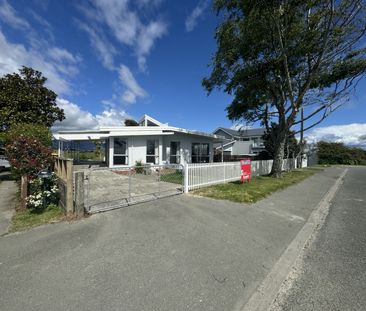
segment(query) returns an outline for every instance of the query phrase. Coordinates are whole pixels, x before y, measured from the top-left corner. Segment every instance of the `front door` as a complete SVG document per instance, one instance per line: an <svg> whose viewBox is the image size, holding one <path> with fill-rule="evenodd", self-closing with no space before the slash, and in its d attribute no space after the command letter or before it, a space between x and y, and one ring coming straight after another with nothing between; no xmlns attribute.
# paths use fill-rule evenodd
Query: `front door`
<svg viewBox="0 0 366 311"><path fill-rule="evenodd" d="M147 140L147 150L146 159L146 163L158 164L159 162L159 144L158 140Z"/></svg>

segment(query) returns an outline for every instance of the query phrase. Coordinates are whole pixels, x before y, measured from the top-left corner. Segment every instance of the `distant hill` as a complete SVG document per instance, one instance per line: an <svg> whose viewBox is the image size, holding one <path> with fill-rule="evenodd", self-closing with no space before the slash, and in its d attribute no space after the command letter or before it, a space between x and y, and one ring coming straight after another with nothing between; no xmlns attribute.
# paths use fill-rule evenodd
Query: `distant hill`
<svg viewBox="0 0 366 311"><path fill-rule="evenodd" d="M95 151L96 149L96 144L92 141L67 141L63 143L63 149L73 151L73 150L86 151ZM58 148L58 140L53 140L52 143L52 148L55 150L59 149ZM105 144L103 140L102 143L102 148L104 148Z"/></svg>

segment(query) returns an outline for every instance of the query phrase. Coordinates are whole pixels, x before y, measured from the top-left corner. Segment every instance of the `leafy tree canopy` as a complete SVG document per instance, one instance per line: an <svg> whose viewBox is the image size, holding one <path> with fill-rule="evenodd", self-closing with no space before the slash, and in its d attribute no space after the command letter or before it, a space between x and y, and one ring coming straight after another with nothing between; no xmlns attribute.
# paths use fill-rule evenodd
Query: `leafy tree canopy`
<svg viewBox="0 0 366 311"><path fill-rule="evenodd" d="M229 119L234 120L243 119L250 122L261 121L268 129L271 122L278 124L274 162L272 170L273 175L280 175L287 133L295 125L301 122L298 112L303 108L306 113L302 119L306 124L304 131L315 126L347 100L356 83L366 72L365 50L360 43L364 37L366 29L365 4L363 0L285 0L273 1L251 0L215 0L214 7L223 19L216 31L217 50L212 60L212 73L202 81L203 85L209 93L215 88L222 89L233 97L231 104L226 108Z"/></svg>
<svg viewBox="0 0 366 311"><path fill-rule="evenodd" d="M137 126L139 125L135 120L131 119L125 119L124 123L126 127L127 126Z"/></svg>
<svg viewBox="0 0 366 311"><path fill-rule="evenodd" d="M31 68L27 67L22 67L18 73L8 74L0 78L0 131L6 131L11 126L18 123L37 124L41 124L50 128L56 120L64 120L64 111L57 106L56 101L57 95L51 90L45 87L46 78L42 76L42 73Z"/></svg>
<svg viewBox="0 0 366 311"><path fill-rule="evenodd" d="M29 124L22 123L16 124L11 126L6 133L3 133L5 144L10 143L15 140L22 135L30 138L37 141L46 147L50 147L52 142L52 135L49 128L43 125L39 124Z"/></svg>

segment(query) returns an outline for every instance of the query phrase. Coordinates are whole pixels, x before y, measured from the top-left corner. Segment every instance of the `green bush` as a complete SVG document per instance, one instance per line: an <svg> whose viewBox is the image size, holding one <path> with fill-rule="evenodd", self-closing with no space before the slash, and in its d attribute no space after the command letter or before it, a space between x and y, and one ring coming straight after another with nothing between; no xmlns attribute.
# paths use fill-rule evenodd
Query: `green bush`
<svg viewBox="0 0 366 311"><path fill-rule="evenodd" d="M322 141L317 144L319 164L332 164L355 165L366 165L366 151L362 149L358 148L347 147L342 143L338 143L326 142Z"/></svg>
<svg viewBox="0 0 366 311"><path fill-rule="evenodd" d="M136 161L135 164L135 170L137 174L142 174L143 172L143 168L144 170L143 166L142 161Z"/></svg>

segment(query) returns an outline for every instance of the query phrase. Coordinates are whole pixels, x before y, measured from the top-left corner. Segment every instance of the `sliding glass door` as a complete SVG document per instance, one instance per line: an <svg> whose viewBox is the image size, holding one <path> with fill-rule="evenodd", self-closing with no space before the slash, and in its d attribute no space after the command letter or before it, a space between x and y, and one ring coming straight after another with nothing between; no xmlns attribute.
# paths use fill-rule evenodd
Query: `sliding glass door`
<svg viewBox="0 0 366 311"><path fill-rule="evenodd" d="M159 144L158 140L147 140L146 151L146 163L158 164L159 162Z"/></svg>
<svg viewBox="0 0 366 311"><path fill-rule="evenodd" d="M128 163L127 144L127 140L122 138L115 137L114 140L114 144L113 161L113 165L127 165Z"/></svg>

